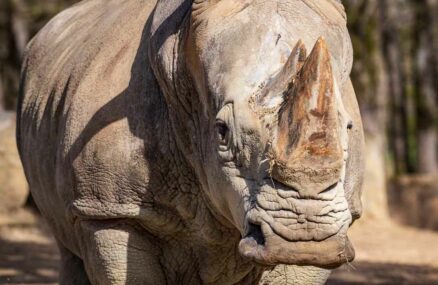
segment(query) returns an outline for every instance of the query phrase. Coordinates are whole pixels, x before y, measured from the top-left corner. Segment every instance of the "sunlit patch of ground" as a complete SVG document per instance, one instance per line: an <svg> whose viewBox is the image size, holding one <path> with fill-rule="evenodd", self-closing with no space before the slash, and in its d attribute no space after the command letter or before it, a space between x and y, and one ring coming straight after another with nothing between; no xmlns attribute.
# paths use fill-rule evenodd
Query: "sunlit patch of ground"
<svg viewBox="0 0 438 285"><path fill-rule="evenodd" d="M349 265L344 266L333 273L328 285L372 285L376 284L389 285L438 285L438 233L427 231L422 231L412 228L403 227L390 223L379 223L367 221L365 222L360 222L351 229L350 237L356 249L356 261Z"/></svg>
<svg viewBox="0 0 438 285"><path fill-rule="evenodd" d="M357 255L356 261L335 271L327 285L438 285L438 233L423 231L402 227L389 223L360 222L353 227L350 234L352 241L355 246ZM44 223L29 210L21 210L14 213L0 214L0 284L57 284L59 257L54 241Z"/></svg>

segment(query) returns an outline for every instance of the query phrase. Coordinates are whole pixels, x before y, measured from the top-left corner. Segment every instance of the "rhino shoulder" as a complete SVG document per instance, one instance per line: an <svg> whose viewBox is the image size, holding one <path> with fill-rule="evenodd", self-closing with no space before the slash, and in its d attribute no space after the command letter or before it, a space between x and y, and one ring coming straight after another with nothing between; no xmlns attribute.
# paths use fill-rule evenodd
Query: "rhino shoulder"
<svg viewBox="0 0 438 285"><path fill-rule="evenodd" d="M166 110L158 86L150 68L147 55L147 41L144 37L149 17L155 4L153 0L129 0L125 1L89 0L80 3L64 11L51 20L29 44L24 65L19 112L20 119L18 137L23 137L19 148L24 157L24 166L28 171L30 183L38 186L42 180L48 187L30 187L34 189L49 188L41 191L57 191L60 197L72 197L67 192L73 190L78 200L77 205L87 209L99 208L92 204L96 201L109 202L100 208L104 210L117 203L122 205L120 212L133 212L132 202L141 203L137 198L147 186L148 169L143 160L145 153L153 153L158 134L154 131ZM45 169L44 173L35 171L38 167ZM76 185L74 189L67 189L66 185ZM108 215L105 210L95 214ZM56 172L56 186L52 181Z"/></svg>

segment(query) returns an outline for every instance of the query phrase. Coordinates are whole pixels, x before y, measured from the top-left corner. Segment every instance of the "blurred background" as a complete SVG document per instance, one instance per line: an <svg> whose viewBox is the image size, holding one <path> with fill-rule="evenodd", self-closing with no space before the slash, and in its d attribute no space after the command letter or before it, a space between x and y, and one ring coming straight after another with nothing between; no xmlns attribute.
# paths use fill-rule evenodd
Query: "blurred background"
<svg viewBox="0 0 438 285"><path fill-rule="evenodd" d="M351 231L351 238L357 250L357 260L335 271L329 283L333 285L348 284L438 284L438 63L438 0L343 0L348 16L348 24L354 47L355 60L352 76L362 114L366 136L366 168L363 200L364 206L364 217L354 225ZM56 284L58 253L48 230L33 206L22 171L15 145L15 116L21 63L26 44L52 16L78 1L70 0L0 0L0 284Z"/></svg>

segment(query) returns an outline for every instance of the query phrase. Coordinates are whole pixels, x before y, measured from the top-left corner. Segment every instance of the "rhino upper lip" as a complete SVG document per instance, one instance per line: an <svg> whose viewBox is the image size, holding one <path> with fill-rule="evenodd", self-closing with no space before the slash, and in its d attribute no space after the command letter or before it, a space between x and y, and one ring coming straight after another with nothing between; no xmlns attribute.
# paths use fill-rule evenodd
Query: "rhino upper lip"
<svg viewBox="0 0 438 285"><path fill-rule="evenodd" d="M306 213L301 211L303 207L291 208L265 209L256 199L252 208L247 215L247 228L245 237L252 237L258 244L262 245L266 236L266 232L261 229L264 227L269 227L271 233L282 237L291 242L324 241L338 234L345 224L344 217L338 212L345 212L348 208L341 207L337 209L332 207L330 203L333 199L325 199L316 197L315 199L300 197L298 191L293 188L283 184L270 178L266 178L264 184L272 188L272 183L276 183L274 188L276 189L279 199L293 199L305 204L305 201L318 201L321 205L321 212ZM290 235L294 230L301 231L308 231L311 229L312 233L307 236L303 233ZM333 190L339 183L339 182L329 187L327 191ZM330 224L337 228L330 229ZM284 223L289 218L291 222ZM328 205L324 206L325 202Z"/></svg>
<svg viewBox="0 0 438 285"><path fill-rule="evenodd" d="M274 234L281 237L286 240L290 242L302 242L319 241L323 241L328 239L338 234L342 227L342 226L336 231L331 232L333 233L328 234L323 238L319 240L315 239L315 238L307 240L297 238L296 240L289 238L280 232L275 225L267 221L259 221L249 220L246 232L244 238L252 237L259 245L265 245L266 232L262 228L262 224L270 228L273 233ZM304 223L305 224L311 223L318 224L318 223L310 221L308 218Z"/></svg>

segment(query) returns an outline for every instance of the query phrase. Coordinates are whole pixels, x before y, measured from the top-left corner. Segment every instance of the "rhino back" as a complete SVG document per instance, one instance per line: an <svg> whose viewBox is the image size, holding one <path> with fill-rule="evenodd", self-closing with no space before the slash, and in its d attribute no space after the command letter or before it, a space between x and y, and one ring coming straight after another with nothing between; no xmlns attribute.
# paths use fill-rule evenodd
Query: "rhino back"
<svg viewBox="0 0 438 285"><path fill-rule="evenodd" d="M144 35L150 13L156 1L140 0L117 1L91 0L82 2L56 16L29 44L23 72L17 136L21 156L32 192L39 207L60 239L70 244L70 227L77 216L100 218L115 218L139 215L140 207L148 198L150 167L158 158L166 126L167 109L149 65L147 54L147 40Z"/></svg>

